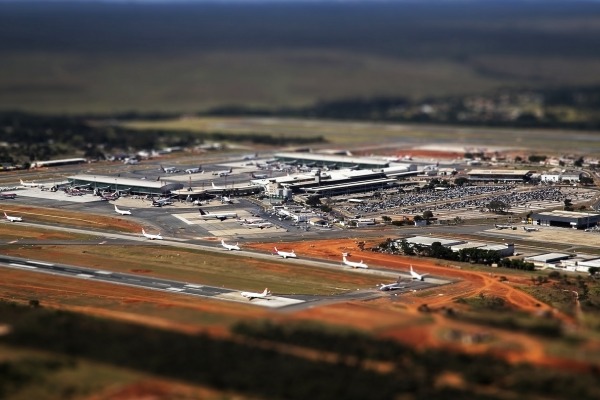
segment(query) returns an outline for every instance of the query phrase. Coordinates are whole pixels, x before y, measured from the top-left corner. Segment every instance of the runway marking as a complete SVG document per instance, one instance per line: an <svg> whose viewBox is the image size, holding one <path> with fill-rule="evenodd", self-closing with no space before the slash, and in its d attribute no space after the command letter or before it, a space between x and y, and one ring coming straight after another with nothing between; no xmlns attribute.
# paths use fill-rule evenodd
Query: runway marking
<svg viewBox="0 0 600 400"><path fill-rule="evenodd" d="M48 263L37 261L28 260L27 262L31 264L33 264L45 266L54 266L54 264L50 263Z"/></svg>
<svg viewBox="0 0 600 400"><path fill-rule="evenodd" d="M21 268L32 269L37 269L37 267L33 266L26 265L22 264L14 263L9 263L10 266Z"/></svg>

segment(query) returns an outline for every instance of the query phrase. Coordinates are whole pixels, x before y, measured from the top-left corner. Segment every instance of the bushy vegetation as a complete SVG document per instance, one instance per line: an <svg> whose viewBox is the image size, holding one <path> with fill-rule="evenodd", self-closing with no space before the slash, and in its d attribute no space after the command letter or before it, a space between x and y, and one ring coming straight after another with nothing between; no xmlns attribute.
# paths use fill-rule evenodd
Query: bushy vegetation
<svg viewBox="0 0 600 400"><path fill-rule="evenodd" d="M0 339L5 344L43 350L47 353L87 359L188 382L235 391L251 396L276 399L330 399L334 398L357 399L388 399L403 395L413 398L443 399L452 398L504 398L507 392L524 397L541 396L552 400L573 396L580 398L597 398L600 394L592 374L560 372L523 364L513 365L493 357L457 353L435 349L420 352L393 341L377 339L366 334L343 330L324 329L316 326L289 325L284 327L271 323L237 325L233 330L239 337L235 340L224 340L204 335L189 335L115 321L104 320L71 313L0 303L1 322L10 324L12 331ZM35 371L43 373L47 365L27 366L23 368L13 363L1 364L0 393L13 393L21 385L38 382ZM303 357L276 350L268 343L298 346L334 355L337 359ZM437 378L447 371L460 376L465 383L458 388L435 385ZM368 368L364 361L392 363L392 370ZM484 395L479 392L482 385L486 388ZM534 374L538 380L529 379ZM254 344L258 339L260 346Z"/></svg>
<svg viewBox="0 0 600 400"><path fill-rule="evenodd" d="M60 117L8 112L0 114L0 131L2 140L7 146L0 146L0 163L9 163L14 164L76 155L96 159L103 159L107 154L117 151L123 152L158 149L177 146L186 147L202 144L206 141L222 141L245 142L264 145L285 146L324 142L322 136L302 136L298 137L282 136L275 137L267 134L256 133L234 134L218 132L195 132L160 130L134 130L115 125L91 123L84 117Z"/></svg>
<svg viewBox="0 0 600 400"><path fill-rule="evenodd" d="M431 246L427 246L416 244L410 244L405 240L401 240L398 247L390 240L388 240L376 247L380 250L395 253L399 253L410 256L417 255L447 260L453 261L466 262L477 264L490 265L495 264L504 268L534 271L534 263L526 262L522 259L502 258L497 251L474 248L461 249L456 252L449 248L444 246L439 242L434 242Z"/></svg>

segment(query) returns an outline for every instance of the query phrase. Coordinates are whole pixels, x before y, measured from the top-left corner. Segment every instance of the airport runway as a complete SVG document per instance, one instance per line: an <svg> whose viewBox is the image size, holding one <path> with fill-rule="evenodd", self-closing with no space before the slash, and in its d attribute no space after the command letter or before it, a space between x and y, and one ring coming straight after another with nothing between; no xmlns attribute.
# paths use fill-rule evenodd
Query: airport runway
<svg viewBox="0 0 600 400"><path fill-rule="evenodd" d="M3 256L0 256L0 265L6 267L26 270L34 272L47 273L75 278L136 287L145 289L156 290L214 299L247 303L272 308L279 308L306 302L304 300L278 296L272 296L267 299L255 299L251 301L241 295L239 291L230 289L203 285L132 274L109 271L62 264L58 264Z"/></svg>

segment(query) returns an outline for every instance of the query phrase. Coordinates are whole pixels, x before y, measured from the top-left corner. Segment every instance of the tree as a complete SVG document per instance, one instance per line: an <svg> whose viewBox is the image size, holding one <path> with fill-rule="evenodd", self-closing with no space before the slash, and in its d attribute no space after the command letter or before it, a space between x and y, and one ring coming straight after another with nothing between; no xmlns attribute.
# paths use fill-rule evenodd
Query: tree
<svg viewBox="0 0 600 400"><path fill-rule="evenodd" d="M459 177L454 180L454 184L457 186L463 186L469 182L468 178L462 176L460 177Z"/></svg>
<svg viewBox="0 0 600 400"><path fill-rule="evenodd" d="M405 240L403 238L400 243L400 248L403 254L408 255L414 255L415 253L412 246Z"/></svg>
<svg viewBox="0 0 600 400"><path fill-rule="evenodd" d="M320 207L320 210L325 213L328 213L332 211L332 207L326 204Z"/></svg>
<svg viewBox="0 0 600 400"><path fill-rule="evenodd" d="M547 156L543 155L530 155L528 158L529 162L532 163L538 163L546 160Z"/></svg>
<svg viewBox="0 0 600 400"><path fill-rule="evenodd" d="M427 220L428 222L432 217L433 219L433 212L429 210L425 210L422 215L423 219Z"/></svg>
<svg viewBox="0 0 600 400"><path fill-rule="evenodd" d="M392 220L392 218L388 216L384 216L386 215L382 216L381 217L382 221L384 221L386 223L390 223Z"/></svg>
<svg viewBox="0 0 600 400"><path fill-rule="evenodd" d="M506 203L500 200L493 200L486 206L490 211L495 212L505 212L509 207Z"/></svg>
<svg viewBox="0 0 600 400"><path fill-rule="evenodd" d="M318 196L309 196L306 201L306 204L312 207L317 207L321 205L321 202Z"/></svg>
<svg viewBox="0 0 600 400"><path fill-rule="evenodd" d="M564 210L567 211L572 211L574 210L573 206L572 201L571 199L565 199L564 202Z"/></svg>

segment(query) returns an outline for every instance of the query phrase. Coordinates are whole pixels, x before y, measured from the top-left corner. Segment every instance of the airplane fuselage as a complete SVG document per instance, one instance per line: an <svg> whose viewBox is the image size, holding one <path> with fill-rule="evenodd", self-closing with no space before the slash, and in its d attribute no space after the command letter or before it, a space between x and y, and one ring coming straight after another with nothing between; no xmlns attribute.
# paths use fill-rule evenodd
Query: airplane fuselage
<svg viewBox="0 0 600 400"><path fill-rule="evenodd" d="M368 265L363 262L362 260L359 262L352 262L347 260L345 256L343 258L343 264L354 268L359 268L368 269Z"/></svg>

